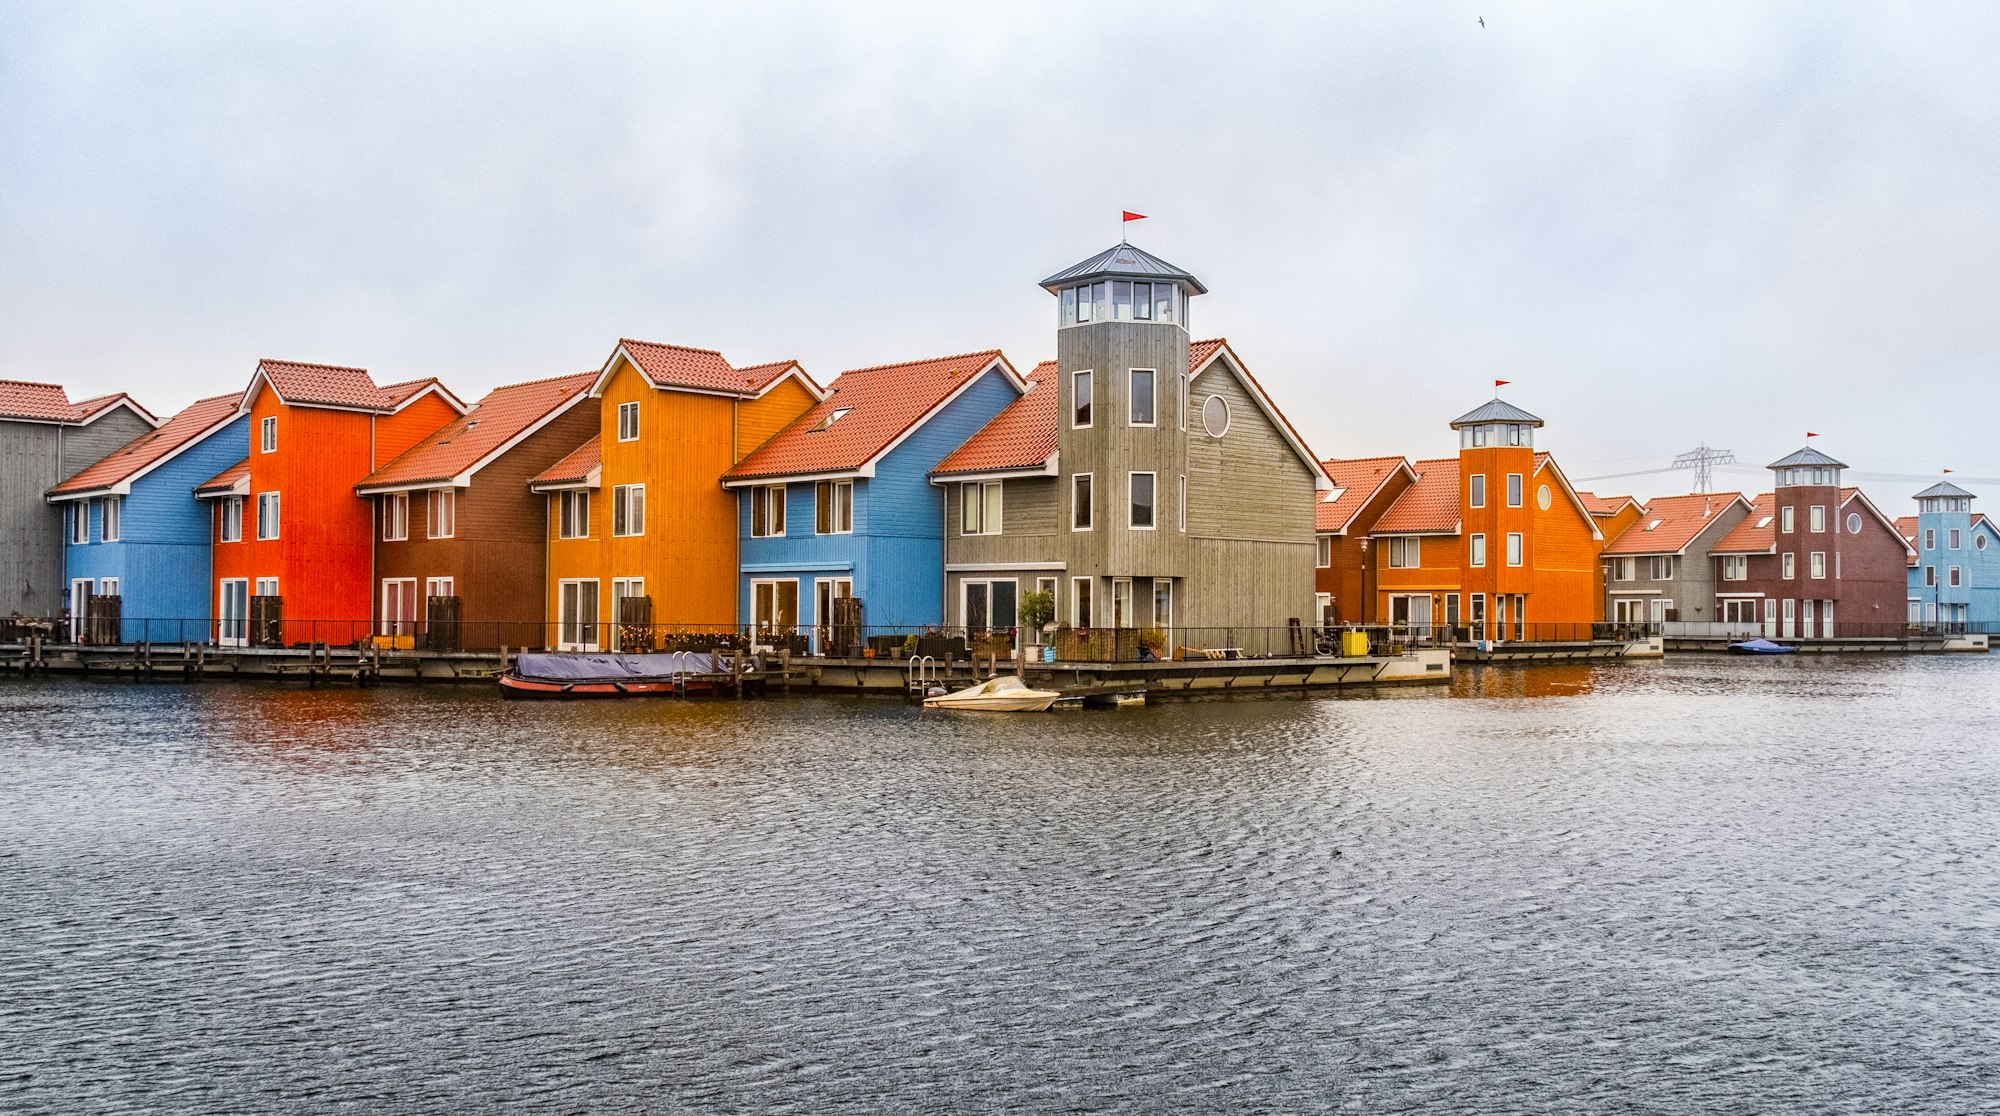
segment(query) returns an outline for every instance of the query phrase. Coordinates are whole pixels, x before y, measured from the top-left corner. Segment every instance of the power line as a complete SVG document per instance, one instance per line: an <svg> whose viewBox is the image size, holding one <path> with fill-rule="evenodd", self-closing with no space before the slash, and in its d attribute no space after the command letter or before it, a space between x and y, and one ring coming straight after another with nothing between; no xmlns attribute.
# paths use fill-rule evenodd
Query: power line
<svg viewBox="0 0 2000 1116"><path fill-rule="evenodd" d="M1712 492L1714 466L1734 464L1737 460L1732 451L1712 448L1704 442L1692 450L1678 455L1673 461L1671 467L1675 469L1692 469L1695 474L1694 492L1704 494Z"/></svg>

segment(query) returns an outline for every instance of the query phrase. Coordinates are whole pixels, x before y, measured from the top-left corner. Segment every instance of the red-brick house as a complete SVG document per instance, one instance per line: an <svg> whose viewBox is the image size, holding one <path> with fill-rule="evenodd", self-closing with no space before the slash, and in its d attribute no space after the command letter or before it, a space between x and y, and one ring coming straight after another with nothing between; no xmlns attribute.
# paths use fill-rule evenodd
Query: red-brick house
<svg viewBox="0 0 2000 1116"><path fill-rule="evenodd" d="M1766 639L1887 638L1903 635L1909 547L1893 521L1857 489L1841 486L1842 463L1808 446L1768 466L1775 474L1775 489L1756 498L1750 514L1713 547L1718 618L1759 620Z"/></svg>
<svg viewBox="0 0 2000 1116"><path fill-rule="evenodd" d="M1316 507L1316 622L1322 625L1374 623L1374 586L1367 562L1368 538L1376 523L1418 477L1406 458L1398 456L1327 460L1321 463L1335 486Z"/></svg>

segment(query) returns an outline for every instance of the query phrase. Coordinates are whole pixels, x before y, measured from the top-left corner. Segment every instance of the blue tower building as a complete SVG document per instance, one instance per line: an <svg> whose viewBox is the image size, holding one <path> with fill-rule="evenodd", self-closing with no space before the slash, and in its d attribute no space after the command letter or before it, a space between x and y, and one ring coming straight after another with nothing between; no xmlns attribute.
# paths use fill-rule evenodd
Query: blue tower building
<svg viewBox="0 0 2000 1116"><path fill-rule="evenodd" d="M1960 631L2000 633L2000 529L1971 507L1975 495L1949 482L1941 482L1915 495L1919 510L1913 528L1917 560L1909 570L1909 618L1912 624L1937 625Z"/></svg>

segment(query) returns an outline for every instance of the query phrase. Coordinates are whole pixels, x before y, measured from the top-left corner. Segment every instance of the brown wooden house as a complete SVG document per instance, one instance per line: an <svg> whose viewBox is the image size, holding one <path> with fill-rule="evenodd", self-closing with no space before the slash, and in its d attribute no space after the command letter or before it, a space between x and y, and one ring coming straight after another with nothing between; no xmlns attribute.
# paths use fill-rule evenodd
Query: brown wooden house
<svg viewBox="0 0 2000 1116"><path fill-rule="evenodd" d="M377 641L391 646L425 646L439 650L546 645L544 499L529 490L529 481L598 431L598 409L588 403L594 372L503 386L492 391L471 410L370 474L355 490L374 507L374 612Z"/></svg>

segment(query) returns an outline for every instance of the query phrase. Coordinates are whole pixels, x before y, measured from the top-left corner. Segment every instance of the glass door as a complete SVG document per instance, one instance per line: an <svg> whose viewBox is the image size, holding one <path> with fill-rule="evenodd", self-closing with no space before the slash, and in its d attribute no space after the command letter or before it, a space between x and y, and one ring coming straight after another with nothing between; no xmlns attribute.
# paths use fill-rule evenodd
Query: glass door
<svg viewBox="0 0 2000 1116"><path fill-rule="evenodd" d="M218 643L224 646L244 646L247 642L249 584L247 579L221 579L219 586Z"/></svg>

